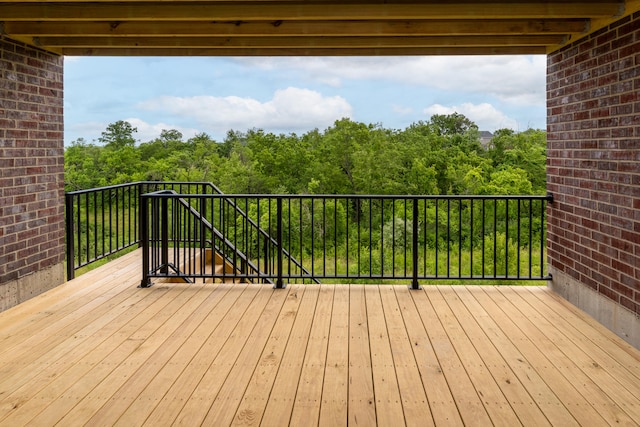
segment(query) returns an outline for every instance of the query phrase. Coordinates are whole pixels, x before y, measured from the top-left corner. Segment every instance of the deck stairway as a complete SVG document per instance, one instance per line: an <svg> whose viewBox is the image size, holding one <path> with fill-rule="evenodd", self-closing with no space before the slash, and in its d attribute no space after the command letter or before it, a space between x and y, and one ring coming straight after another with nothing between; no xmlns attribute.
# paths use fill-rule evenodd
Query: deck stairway
<svg viewBox="0 0 640 427"><path fill-rule="evenodd" d="M187 259L187 262L175 267L176 273L163 277L154 280L158 283L250 283L250 280L242 279L235 279L231 277L223 277L226 275L231 276L240 273L229 261L225 260L221 254L211 249L206 249L203 256L200 251L190 258L184 257L181 259ZM182 272L188 272L192 274L212 276L202 279L191 279L183 275Z"/></svg>
<svg viewBox="0 0 640 427"><path fill-rule="evenodd" d="M171 197L167 199L156 199L154 207L150 209L143 203L143 218L155 215L155 221L160 221L161 226L151 226L152 230L157 230L156 235L146 235L147 241L162 242L153 248L161 262L152 267L153 277L163 279L164 282L192 282L196 279L207 282L223 282L236 283L257 281L275 285L268 272L263 271L264 263L256 262L224 234L224 226L220 230L212 219L208 218L203 207L202 199L184 196L171 188L150 193L162 197ZM282 253L290 262L306 274L311 273L283 247L278 242L231 199L225 197L216 199L223 205L234 212L235 218L239 218L244 224L243 228L252 228L261 238L266 250L270 247ZM141 283L142 288L151 284L150 280L146 276ZM210 183L215 193L224 194ZM149 229L147 225L141 224L142 229ZM311 279L315 283L321 283L316 279ZM177 233L178 237L172 234Z"/></svg>

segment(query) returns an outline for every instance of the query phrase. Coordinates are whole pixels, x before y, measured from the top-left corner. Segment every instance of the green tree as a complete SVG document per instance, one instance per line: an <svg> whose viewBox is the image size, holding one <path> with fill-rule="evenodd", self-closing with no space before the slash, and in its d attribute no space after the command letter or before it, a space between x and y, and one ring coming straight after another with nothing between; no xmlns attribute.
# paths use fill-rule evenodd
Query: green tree
<svg viewBox="0 0 640 427"><path fill-rule="evenodd" d="M518 133L508 129L501 129L496 131L487 151L487 155L491 160L494 166L498 170L512 168L518 168L526 172L527 179L531 182L533 194L544 194L546 190L546 135L544 131L531 129Z"/></svg>
<svg viewBox="0 0 640 427"><path fill-rule="evenodd" d="M135 146L135 139L132 135L137 132L137 128L133 127L128 121L119 120L119 121L112 123L107 126L106 130L102 132L101 136L98 140L106 147L113 149L120 149L126 147L131 147Z"/></svg>
<svg viewBox="0 0 640 427"><path fill-rule="evenodd" d="M71 143L71 145L65 149L64 156L65 191L73 191L101 186L100 159L100 152L101 148L86 142L83 138L79 138Z"/></svg>
<svg viewBox="0 0 640 427"><path fill-rule="evenodd" d="M533 187L527 176L527 172L521 168L509 167L491 173L489 182L484 185L481 189L482 194L501 195L525 195L532 194Z"/></svg>
<svg viewBox="0 0 640 427"><path fill-rule="evenodd" d="M311 153L305 140L299 138L294 134L289 135L268 133L262 131L252 130L246 133L246 145L251 151L256 169L255 173L260 176L264 187L264 192L271 193L299 193L304 191L310 179L309 170L311 159Z"/></svg>
<svg viewBox="0 0 640 427"><path fill-rule="evenodd" d="M151 141L139 144L140 157L142 161L146 161L150 159L163 159L169 157L173 151L184 149L184 144L182 140L183 136L182 133L176 130L165 130L163 129L159 137Z"/></svg>
<svg viewBox="0 0 640 427"><path fill-rule="evenodd" d="M141 166L140 152L134 146L125 146L118 149L103 149L100 153L100 168L102 172L102 185L108 185L119 184L144 180L146 177L146 172Z"/></svg>
<svg viewBox="0 0 640 427"><path fill-rule="evenodd" d="M299 136L295 134L273 134L256 128L245 132L229 131L223 143L218 143L203 133L184 142L183 135L175 129L164 130L153 140L136 145L134 136L136 129L124 120L109 124L98 140L104 145L92 145L81 139L73 142L65 151L65 168L67 189L77 189L137 180L171 180L210 181L219 185L223 191L231 193L398 194L539 194L545 191L546 138L544 131L530 130L519 133L506 129L498 130L487 149L481 146L476 125L462 114L455 113L450 115L435 115L427 122L417 122L402 130L390 130L378 125L360 123L347 119L338 120L324 131L312 130ZM354 205L349 211L356 213L361 209Z"/></svg>
<svg viewBox="0 0 640 427"><path fill-rule="evenodd" d="M470 131L475 130L477 131L477 125L462 114L456 112L448 115L440 115L438 114L432 115L429 122L433 130L436 134L445 136L450 135L462 135Z"/></svg>
<svg viewBox="0 0 640 427"><path fill-rule="evenodd" d="M315 157L314 177L320 184L320 191L324 193L351 194L359 192L354 179L354 161L356 152L369 141L370 132L375 126L354 122L349 119L342 119L335 122L333 126L325 131L314 153Z"/></svg>

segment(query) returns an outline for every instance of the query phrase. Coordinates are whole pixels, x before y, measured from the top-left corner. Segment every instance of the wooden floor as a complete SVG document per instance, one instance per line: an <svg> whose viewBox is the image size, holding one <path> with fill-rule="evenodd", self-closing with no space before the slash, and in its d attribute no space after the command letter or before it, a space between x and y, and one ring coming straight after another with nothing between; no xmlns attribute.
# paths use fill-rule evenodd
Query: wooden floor
<svg viewBox="0 0 640 427"><path fill-rule="evenodd" d="M640 354L544 287L426 286L420 291L411 291L405 286L320 285L292 286L277 291L266 285L224 284L158 284L148 289L137 289L140 278L140 252L135 252L0 314L0 426L204 425L327 426L417 425L585 426L634 425L640 424Z"/></svg>

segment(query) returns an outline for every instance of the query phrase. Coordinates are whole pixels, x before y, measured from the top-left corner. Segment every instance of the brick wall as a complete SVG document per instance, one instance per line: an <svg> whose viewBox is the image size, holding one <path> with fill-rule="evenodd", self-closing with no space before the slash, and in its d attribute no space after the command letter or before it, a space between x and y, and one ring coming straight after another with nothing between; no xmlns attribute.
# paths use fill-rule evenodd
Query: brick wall
<svg viewBox="0 0 640 427"><path fill-rule="evenodd" d="M640 316L640 13L636 13L561 50L548 56L547 84L548 130L548 162L547 169L548 189L556 198L549 210L549 236L548 245L551 270L554 276L566 277L614 303L613 310L623 307ZM596 311L604 310L601 305Z"/></svg>
<svg viewBox="0 0 640 427"><path fill-rule="evenodd" d="M0 38L0 287L55 266L62 266L64 258L63 98L63 58L31 48L4 38ZM14 295L6 289L0 290L0 296L4 301L0 306L0 310L26 299L25 293L38 293L38 289L20 290L19 282ZM43 284L47 289L51 284Z"/></svg>

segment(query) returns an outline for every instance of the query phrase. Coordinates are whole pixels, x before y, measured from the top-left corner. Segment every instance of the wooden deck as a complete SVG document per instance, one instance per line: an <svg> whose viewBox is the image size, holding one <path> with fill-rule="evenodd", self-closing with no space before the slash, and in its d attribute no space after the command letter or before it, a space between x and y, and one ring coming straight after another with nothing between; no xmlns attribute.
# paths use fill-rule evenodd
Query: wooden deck
<svg viewBox="0 0 640 427"><path fill-rule="evenodd" d="M640 421L640 353L543 287L426 286L420 291L411 291L405 286L318 285L292 286L277 291L268 286L237 284L158 284L148 289L139 289L141 254L137 251L5 312L0 313L0 426L79 425L197 425L332 426L413 425L422 426L491 425L572 426L638 425Z"/></svg>

